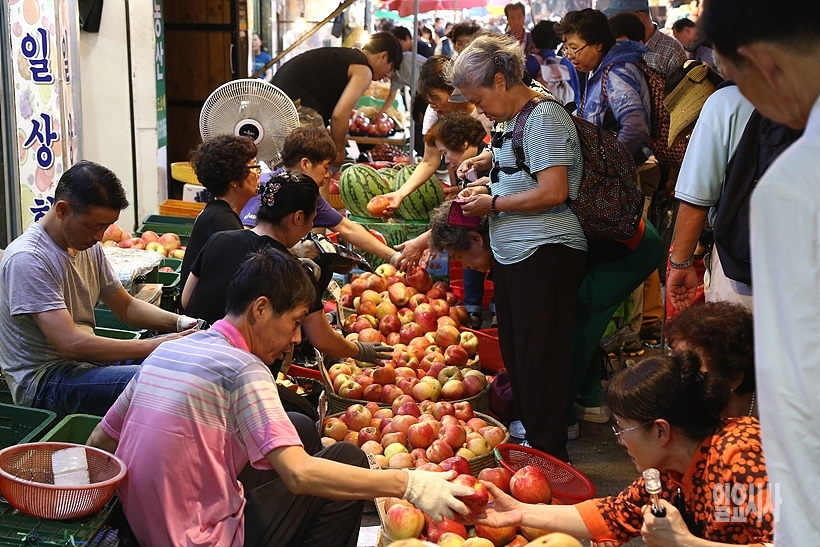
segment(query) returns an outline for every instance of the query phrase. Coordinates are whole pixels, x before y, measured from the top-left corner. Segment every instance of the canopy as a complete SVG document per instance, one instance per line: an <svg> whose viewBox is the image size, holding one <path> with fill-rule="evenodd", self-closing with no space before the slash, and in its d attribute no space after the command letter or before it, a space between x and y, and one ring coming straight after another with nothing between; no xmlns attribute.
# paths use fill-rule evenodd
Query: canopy
<svg viewBox="0 0 820 547"><path fill-rule="evenodd" d="M487 6L487 0L419 0L419 13L424 13L437 10L444 11L448 11ZM382 5L383 9L397 11L401 17L405 17L414 13L414 0L383 0Z"/></svg>

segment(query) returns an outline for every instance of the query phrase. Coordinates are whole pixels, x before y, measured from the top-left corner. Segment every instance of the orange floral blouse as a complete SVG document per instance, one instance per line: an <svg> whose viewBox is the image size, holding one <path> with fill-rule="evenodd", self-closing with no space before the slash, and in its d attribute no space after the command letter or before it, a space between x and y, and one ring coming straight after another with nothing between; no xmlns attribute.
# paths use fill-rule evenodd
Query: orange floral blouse
<svg viewBox="0 0 820 547"><path fill-rule="evenodd" d="M671 503L678 487L683 491L687 511L694 520L694 534L706 540L739 545L773 543L773 530L779 493L775 485L769 485L760 436L760 427L757 418L744 417L725 420L717 432L702 441L685 474L665 470L661 475L664 485L662 497ZM589 500L576 506L596 542L611 542L607 545L624 543L640 535L643 519L641 508L651 502L640 477L617 496Z"/></svg>

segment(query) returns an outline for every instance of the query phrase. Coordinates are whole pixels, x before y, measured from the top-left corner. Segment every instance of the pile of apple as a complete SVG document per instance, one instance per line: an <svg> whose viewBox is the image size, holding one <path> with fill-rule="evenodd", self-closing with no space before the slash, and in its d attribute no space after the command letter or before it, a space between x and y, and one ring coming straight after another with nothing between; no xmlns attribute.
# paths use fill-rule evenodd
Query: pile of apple
<svg viewBox="0 0 820 547"><path fill-rule="evenodd" d="M522 546L535 539L549 533L549 531L528 527L492 527L480 525L467 526L459 520L445 519L437 524L407 501L395 498L386 498L384 505L384 532L393 540L419 538L444 547L487 547ZM558 503L552 496L552 490L548 479L540 468L533 466L525 466L513 474L503 467L482 469L477 478L454 467L459 474L452 480L472 488L472 494L460 498L470 510L467 520L483 511L490 499L489 491L480 481L490 482L506 493L525 503L543 504Z"/></svg>
<svg viewBox="0 0 820 547"><path fill-rule="evenodd" d="M362 111L352 110L349 123L349 134L356 136L386 137L396 131L396 122L385 113L380 114L376 120L370 120Z"/></svg>
<svg viewBox="0 0 820 547"><path fill-rule="evenodd" d="M124 230L115 224L111 224L104 232L101 245L106 246L124 248L130 248L142 250L152 251L168 257L180 259L184 258L186 246L182 246L180 238L176 233L170 232L160 235L155 232L150 230L143 232L141 236L134 238L129 232Z"/></svg>
<svg viewBox="0 0 820 547"><path fill-rule="evenodd" d="M486 539L475 536L462 541L460 538L449 538L444 542L434 543L425 540L414 538L406 539L397 541L390 544L391 547L435 547L439 546L460 547L489 547L494 544ZM517 547L523 545L526 547L582 547L582 544L575 538L569 535L558 532L551 532L528 543L518 535L514 541L507 544L507 547Z"/></svg>
<svg viewBox="0 0 820 547"><path fill-rule="evenodd" d="M508 432L502 427L488 424L486 420L476 415L468 401L452 403L448 401L425 401L419 405L409 396L403 395L394 401L390 408L382 408L372 402L351 405L344 413L326 418L322 428L322 440L324 447L340 441L351 442L373 457L380 466L386 468L418 468L435 471L455 469L461 473L470 474L469 460L488 453L506 438Z"/></svg>

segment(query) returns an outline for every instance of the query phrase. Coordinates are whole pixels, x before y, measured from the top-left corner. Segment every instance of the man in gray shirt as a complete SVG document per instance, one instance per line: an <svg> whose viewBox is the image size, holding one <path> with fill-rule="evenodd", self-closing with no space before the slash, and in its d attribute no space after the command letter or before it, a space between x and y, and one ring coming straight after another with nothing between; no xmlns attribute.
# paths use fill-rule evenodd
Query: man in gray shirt
<svg viewBox="0 0 820 547"><path fill-rule="evenodd" d="M101 165L84 161L73 166L63 174L55 191L54 204L44 217L11 243L0 260L0 367L9 384L15 404L51 409L61 416L72 413L104 414L137 370L137 364L112 366L116 362L129 361L135 363L149 354L163 341L179 337L177 333L198 326L197 320L169 312L134 298L125 290L107 261L99 243L106 228L119 218L120 211L129 205L117 175ZM139 327L173 334L141 340L115 340L93 335L95 323L93 307L101 299L121 321Z"/></svg>

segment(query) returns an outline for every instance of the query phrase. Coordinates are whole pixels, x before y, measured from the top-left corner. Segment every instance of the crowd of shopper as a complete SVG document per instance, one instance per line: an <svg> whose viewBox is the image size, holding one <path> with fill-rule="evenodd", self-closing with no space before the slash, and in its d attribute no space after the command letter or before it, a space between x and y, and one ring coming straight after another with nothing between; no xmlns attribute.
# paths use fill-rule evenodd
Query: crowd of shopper
<svg viewBox="0 0 820 547"><path fill-rule="evenodd" d="M302 126L284 141L284 171L262 180L256 147L248 137L219 136L202 143L190 156L198 178L214 197L195 222L183 267L182 307L188 315L170 313L129 296L97 243L128 203L117 175L99 164L81 161L62 174L49 212L7 247L0 260L0 366L16 404L105 417L87 442L122 457L129 470L118 491L128 523L142 545L356 545L364 498L404 497L436 520L469 512L460 499L470 489L450 482L453 473L369 469L362 450L344 441L323 449L312 420L285 405L274 383L279 362L303 337L328 356L378 363L393 350L381 344L350 342L332 330L320 301L331 273L289 250L314 228L335 229L356 246L404 269L424 263L430 250L446 252L465 266L466 299L473 327L483 326L481 295L485 275L494 280L493 315L518 421L513 433L530 446L569 462L568 440L578 437L578 419L609 423L639 472L655 467L661 473L663 518L653 513L643 477L618 494L566 506L521 504L487 482L494 501L472 521L493 526L519 525L564 532L605 545L620 545L639 535L648 546L799 544L820 536L811 507L820 479L815 460L818 369L816 332L818 208L820 69L820 3L800 0L792 12L772 11L764 0L705 0L699 21L670 22L670 35L658 27L646 0L611 0L605 12L588 9L564 13L559 21L528 21L524 3L506 5L504 32L467 22L422 27L416 48L406 28L375 33L361 51L324 47L296 57L266 77L296 102ZM402 188L388 195L391 210L445 164L452 182L447 201L430 215L430 231L393 249L332 209L319 193L343 155L348 111L369 82L396 74L394 92L412 82L402 63L423 60L416 81L424 108L424 158ZM572 206L584 182L587 149L573 115L616 135L646 200L632 239L601 241L590 237ZM626 301L636 309L622 320L636 351L652 336L663 355L644 359L605 379L594 355L615 311ZM113 340L95 336L93 308L100 300L123 322L165 334L141 340ZM680 168L655 161L652 123L669 123L669 143L689 142ZM652 224L652 199L680 201L674 235ZM657 89L648 71L666 80L665 119L659 115ZM705 280L695 269L695 253L712 253ZM661 307L659 270L663 264L670 309ZM452 220L455 206L479 223L470 228ZM743 518L722 519L725 501ZM743 503L732 499L738 485L749 495ZM259 58L261 42L255 34L253 54Z"/></svg>

